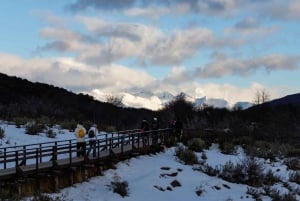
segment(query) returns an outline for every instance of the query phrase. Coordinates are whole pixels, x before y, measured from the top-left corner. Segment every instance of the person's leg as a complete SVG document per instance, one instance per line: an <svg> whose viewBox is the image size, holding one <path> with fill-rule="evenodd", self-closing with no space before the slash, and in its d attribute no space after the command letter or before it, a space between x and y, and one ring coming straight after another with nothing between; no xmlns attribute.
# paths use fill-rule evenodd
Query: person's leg
<svg viewBox="0 0 300 201"><path fill-rule="evenodd" d="M93 157L96 157L96 141L94 141L92 142L93 152Z"/></svg>
<svg viewBox="0 0 300 201"><path fill-rule="evenodd" d="M89 156L90 153L92 148L92 142L90 141L89 143L89 147L87 152L87 156Z"/></svg>

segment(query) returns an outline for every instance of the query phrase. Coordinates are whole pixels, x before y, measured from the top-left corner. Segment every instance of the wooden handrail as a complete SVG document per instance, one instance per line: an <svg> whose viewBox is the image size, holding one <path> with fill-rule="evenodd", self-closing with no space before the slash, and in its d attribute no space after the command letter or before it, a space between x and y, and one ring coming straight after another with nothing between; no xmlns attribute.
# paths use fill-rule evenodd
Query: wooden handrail
<svg viewBox="0 0 300 201"><path fill-rule="evenodd" d="M60 140L51 142L28 144L24 145L1 148L0 149L2 152L3 157L0 158L0 170L14 167L18 168L22 166L32 165L36 165L36 171L40 170L39 169L39 164L52 160L53 160L53 166L57 160L64 159L69 159L69 165L71 166L73 158L76 156L76 139L71 139L67 140ZM132 129L134 130L118 131L120 132L101 134L97 135L96 148L97 158L100 159L100 152L106 149L111 150L117 147L121 150L122 155L123 153L125 144L131 144L132 150L137 142L138 149L145 145L142 144L142 135L140 129ZM157 131L145 131L143 134L147 136L149 146L149 139L157 132L157 135L168 135L168 131L171 130L167 128L165 129L160 129Z"/></svg>

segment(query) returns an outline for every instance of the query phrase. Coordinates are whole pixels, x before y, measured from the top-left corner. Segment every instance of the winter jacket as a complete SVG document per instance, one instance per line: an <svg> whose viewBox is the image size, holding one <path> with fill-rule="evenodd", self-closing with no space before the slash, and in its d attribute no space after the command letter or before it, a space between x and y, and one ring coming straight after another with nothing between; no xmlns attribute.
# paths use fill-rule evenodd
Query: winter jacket
<svg viewBox="0 0 300 201"><path fill-rule="evenodd" d="M97 140L97 136L98 130L95 126L94 126L90 127L90 128L88 132L89 134L90 131L94 131L94 137L92 137L92 138L88 136L90 141L93 140Z"/></svg>
<svg viewBox="0 0 300 201"><path fill-rule="evenodd" d="M75 135L78 143L79 142L84 142L85 140L86 130L83 125L79 124L78 124L76 129L75 130ZM83 135L80 134L83 132Z"/></svg>

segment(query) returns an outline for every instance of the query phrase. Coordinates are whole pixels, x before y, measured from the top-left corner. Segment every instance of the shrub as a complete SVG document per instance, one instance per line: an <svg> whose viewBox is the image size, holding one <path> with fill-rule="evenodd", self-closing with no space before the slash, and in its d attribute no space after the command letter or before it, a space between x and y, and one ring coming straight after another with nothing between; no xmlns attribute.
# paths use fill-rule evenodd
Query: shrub
<svg viewBox="0 0 300 201"><path fill-rule="evenodd" d="M177 147L176 148L175 153L178 158L186 164L191 165L196 164L198 163L198 159L196 155L192 150L184 148L185 147L179 146Z"/></svg>
<svg viewBox="0 0 300 201"><path fill-rule="evenodd" d="M259 161L254 158L246 158L243 162L242 166L243 165L244 166L246 174L247 174L247 184L253 186L261 186L263 182L264 177L263 172L263 164L259 162Z"/></svg>
<svg viewBox="0 0 300 201"><path fill-rule="evenodd" d="M127 196L129 195L128 190L128 182L126 181L121 181L121 178L117 175L115 174L113 178L113 180L110 184L109 186L110 188L113 192L118 194L122 196L123 197Z"/></svg>
<svg viewBox="0 0 300 201"><path fill-rule="evenodd" d="M235 165L230 161L229 161L225 163L225 164L222 168L220 176L223 179L232 182L240 183L244 183L245 172L244 171L243 166L239 164Z"/></svg>
<svg viewBox="0 0 300 201"><path fill-rule="evenodd" d="M262 182L266 185L272 185L279 182L280 180L280 178L273 173L272 170L269 170L264 176L264 182Z"/></svg>
<svg viewBox="0 0 300 201"><path fill-rule="evenodd" d="M219 170L216 166L215 168L212 167L207 164L204 165L199 167L201 168L197 169L205 173L210 176L216 176L220 174L220 168Z"/></svg>
<svg viewBox="0 0 300 201"><path fill-rule="evenodd" d="M116 132L117 131L116 127L112 126L107 126L105 129L106 132Z"/></svg>
<svg viewBox="0 0 300 201"><path fill-rule="evenodd" d="M24 117L16 117L11 121L15 122L17 128L20 128L21 126L26 124L29 120L28 118Z"/></svg>
<svg viewBox="0 0 300 201"><path fill-rule="evenodd" d="M299 170L300 168L300 162L298 158L289 158L285 160L284 159L284 164L289 168L287 169L295 170Z"/></svg>
<svg viewBox="0 0 300 201"><path fill-rule="evenodd" d="M55 138L56 136L56 134L53 130L53 129L48 128L46 132L46 136L49 138Z"/></svg>
<svg viewBox="0 0 300 201"><path fill-rule="evenodd" d="M272 201L297 201L297 200L296 196L292 193L290 192L286 194L281 195L279 190L276 190L272 189L274 190L270 190L269 195L272 199Z"/></svg>
<svg viewBox="0 0 300 201"><path fill-rule="evenodd" d="M254 186L262 186L265 177L263 173L263 165L255 159L253 158L247 158L235 165L230 161L225 164L222 169L220 176L223 179L231 182L249 184L247 185Z"/></svg>
<svg viewBox="0 0 300 201"><path fill-rule="evenodd" d="M289 180L292 182L294 182L300 185L300 173L298 172L294 172L289 175Z"/></svg>
<svg viewBox="0 0 300 201"><path fill-rule="evenodd" d="M224 142L220 144L220 148L222 153L225 154L232 154L236 153L236 146L231 142Z"/></svg>
<svg viewBox="0 0 300 201"><path fill-rule="evenodd" d="M247 146L252 146L254 143L254 139L252 137L248 136L240 136L242 137L238 137L234 139L233 139L232 143L235 145L240 145L245 148Z"/></svg>
<svg viewBox="0 0 300 201"><path fill-rule="evenodd" d="M75 129L73 128L76 128L77 122L73 119L71 120L65 120L60 123L62 129L67 129L71 131Z"/></svg>
<svg viewBox="0 0 300 201"><path fill-rule="evenodd" d="M298 148L292 148L294 149L290 149L288 150L286 155L288 156L286 157L300 157L300 149Z"/></svg>
<svg viewBox="0 0 300 201"><path fill-rule="evenodd" d="M128 192L127 187L128 189L128 183L125 181L121 181L123 182L111 182L111 186L113 190L113 192L118 194L122 196L123 197L128 196Z"/></svg>
<svg viewBox="0 0 300 201"><path fill-rule="evenodd" d="M195 138L191 139L189 142L188 140L188 145L189 149L193 150L194 151L199 152L203 151L203 150L205 147L205 141L204 141L200 138Z"/></svg>
<svg viewBox="0 0 300 201"><path fill-rule="evenodd" d="M34 135L38 135L37 134L42 132L44 128L44 125L37 123L34 121L27 123L25 129L26 134Z"/></svg>
<svg viewBox="0 0 300 201"><path fill-rule="evenodd" d="M261 192L258 190L254 188L247 188L247 192L245 192L253 197L253 199L257 200L261 200Z"/></svg>
<svg viewBox="0 0 300 201"><path fill-rule="evenodd" d="M171 147L176 145L176 139L173 137L167 137L166 139L165 137L165 142L164 142L167 147Z"/></svg>

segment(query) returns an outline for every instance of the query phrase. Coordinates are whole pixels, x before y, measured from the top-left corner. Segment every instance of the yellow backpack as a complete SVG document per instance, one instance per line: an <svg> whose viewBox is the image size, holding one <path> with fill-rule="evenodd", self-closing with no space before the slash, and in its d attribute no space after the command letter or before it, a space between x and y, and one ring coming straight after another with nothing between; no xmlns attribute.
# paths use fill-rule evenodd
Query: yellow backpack
<svg viewBox="0 0 300 201"><path fill-rule="evenodd" d="M85 134L84 130L82 129L84 128L80 128L78 131L78 135L80 138L84 138Z"/></svg>

